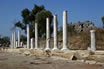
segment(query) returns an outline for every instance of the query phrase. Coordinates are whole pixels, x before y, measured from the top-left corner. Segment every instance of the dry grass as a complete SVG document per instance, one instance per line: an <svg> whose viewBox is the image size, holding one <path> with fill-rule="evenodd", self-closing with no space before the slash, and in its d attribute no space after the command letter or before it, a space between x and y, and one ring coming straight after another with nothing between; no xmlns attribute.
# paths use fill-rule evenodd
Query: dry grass
<svg viewBox="0 0 104 69"><path fill-rule="evenodd" d="M69 32L68 35L68 47L71 49L78 50L76 49L81 50L85 50L89 47L90 47L91 42L90 41L90 30L87 30L87 31L76 34L77 33L69 35ZM101 49L99 50L104 50L104 29L100 28L96 28L95 31L96 29L96 45L98 50ZM63 44L62 36L63 35L59 36L58 34L58 47L61 48L62 48L62 42ZM40 46L41 48L45 48L46 46L46 39L42 39L38 42L40 42ZM52 43L53 39L52 37L50 41L51 41L51 45L50 43L52 49L53 45L53 41Z"/></svg>

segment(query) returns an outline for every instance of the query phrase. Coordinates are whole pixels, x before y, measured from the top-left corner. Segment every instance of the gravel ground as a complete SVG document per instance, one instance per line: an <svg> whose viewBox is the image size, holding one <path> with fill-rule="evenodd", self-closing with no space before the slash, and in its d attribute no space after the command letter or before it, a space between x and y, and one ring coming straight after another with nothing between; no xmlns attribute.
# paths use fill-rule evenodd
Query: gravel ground
<svg viewBox="0 0 104 69"><path fill-rule="evenodd" d="M104 65L96 64L86 64L82 62L78 62L65 60L63 58L55 57L43 57L31 56L27 56L22 54L14 53L10 53L0 52L0 69L104 69Z"/></svg>

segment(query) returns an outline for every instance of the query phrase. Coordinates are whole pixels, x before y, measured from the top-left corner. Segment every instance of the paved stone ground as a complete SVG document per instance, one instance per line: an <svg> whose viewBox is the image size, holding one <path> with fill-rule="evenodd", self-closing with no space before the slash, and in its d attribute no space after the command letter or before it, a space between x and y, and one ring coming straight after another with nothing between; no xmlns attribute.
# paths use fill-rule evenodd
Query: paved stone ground
<svg viewBox="0 0 104 69"><path fill-rule="evenodd" d="M65 60L63 58L55 57L50 57L52 58L46 57L41 57L31 56L27 56L22 54L10 53L0 52L0 69L104 69L104 65L96 64L86 64L82 62L78 62Z"/></svg>

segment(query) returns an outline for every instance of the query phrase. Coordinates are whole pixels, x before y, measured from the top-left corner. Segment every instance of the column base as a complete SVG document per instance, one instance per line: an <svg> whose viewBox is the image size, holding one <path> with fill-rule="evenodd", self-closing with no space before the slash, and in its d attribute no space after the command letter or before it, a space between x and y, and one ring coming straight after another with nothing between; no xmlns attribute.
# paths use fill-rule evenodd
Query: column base
<svg viewBox="0 0 104 69"><path fill-rule="evenodd" d="M60 50L58 48L54 48L51 50Z"/></svg>
<svg viewBox="0 0 104 69"><path fill-rule="evenodd" d="M45 50L52 50L49 48L45 48Z"/></svg>
<svg viewBox="0 0 104 69"><path fill-rule="evenodd" d="M94 51L96 51L96 48L91 48L89 46L87 50Z"/></svg>
<svg viewBox="0 0 104 69"><path fill-rule="evenodd" d="M67 48L62 48L61 50L65 51L63 50L70 50Z"/></svg>
<svg viewBox="0 0 104 69"><path fill-rule="evenodd" d="M33 49L35 48L31 48L29 49Z"/></svg>

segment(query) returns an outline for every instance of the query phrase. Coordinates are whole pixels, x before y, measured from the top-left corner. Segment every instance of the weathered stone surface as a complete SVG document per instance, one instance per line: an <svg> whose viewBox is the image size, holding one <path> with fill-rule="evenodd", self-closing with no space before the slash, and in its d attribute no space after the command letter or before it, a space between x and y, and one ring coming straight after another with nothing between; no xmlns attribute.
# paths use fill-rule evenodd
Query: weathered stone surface
<svg viewBox="0 0 104 69"><path fill-rule="evenodd" d="M96 56L95 51L80 50L73 51L73 50L62 51L60 50L54 50L56 51L51 50L47 51L48 50L36 50L32 49L31 51L31 49L23 48L19 48L17 49L1 49L0 51L14 53L19 53L25 55L26 56L30 55L28 56L36 55L34 56L39 56L43 57L41 56L46 57L50 57L50 58L54 56L62 58L68 60L73 61L71 60L82 62L84 62L88 64L95 64L97 62L102 62L100 63L104 62L104 55L101 55L102 51L101 50L101 54L99 50L99 54L98 52ZM89 61L90 59L91 61L92 62Z"/></svg>
<svg viewBox="0 0 104 69"><path fill-rule="evenodd" d="M95 51L95 55L104 55L104 51Z"/></svg>
<svg viewBox="0 0 104 69"><path fill-rule="evenodd" d="M85 63L90 64L96 64L98 62L94 61L88 60L86 61L85 62Z"/></svg>
<svg viewBox="0 0 104 69"><path fill-rule="evenodd" d="M29 51L24 51L23 54L27 56L31 54Z"/></svg>
<svg viewBox="0 0 104 69"><path fill-rule="evenodd" d="M85 31L90 29L94 29L95 28L94 24L90 21L86 21L82 22L72 23L69 23L72 25L76 32L80 32Z"/></svg>

